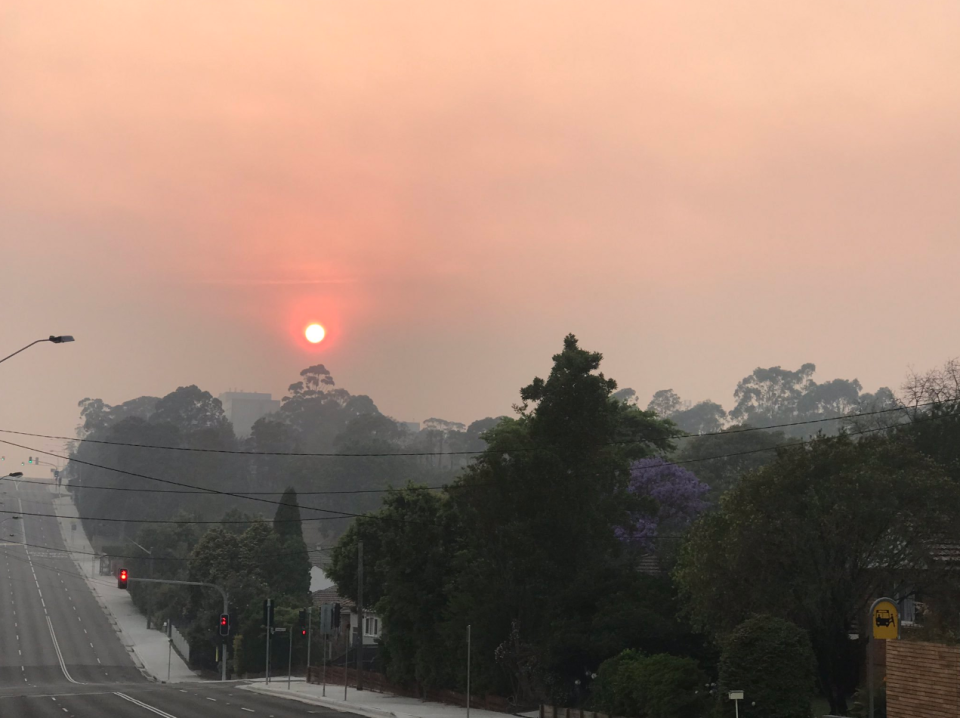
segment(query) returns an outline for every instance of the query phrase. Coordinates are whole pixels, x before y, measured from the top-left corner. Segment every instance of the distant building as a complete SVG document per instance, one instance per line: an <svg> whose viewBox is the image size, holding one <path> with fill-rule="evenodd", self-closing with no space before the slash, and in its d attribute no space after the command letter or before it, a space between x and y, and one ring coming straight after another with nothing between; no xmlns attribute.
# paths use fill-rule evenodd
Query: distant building
<svg viewBox="0 0 960 718"><path fill-rule="evenodd" d="M245 437L250 435L253 425L258 419L279 409L281 404L280 400L273 400L271 394L267 393L243 392L225 392L218 397L222 404L224 412L233 425L235 433L239 437Z"/></svg>

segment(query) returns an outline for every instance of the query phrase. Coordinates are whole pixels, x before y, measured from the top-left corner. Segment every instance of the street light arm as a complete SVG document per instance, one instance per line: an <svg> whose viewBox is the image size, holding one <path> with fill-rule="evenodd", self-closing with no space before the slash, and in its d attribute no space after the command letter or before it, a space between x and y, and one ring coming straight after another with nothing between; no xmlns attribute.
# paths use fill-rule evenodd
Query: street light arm
<svg viewBox="0 0 960 718"><path fill-rule="evenodd" d="M17 351L7 356L0 360L1 363L13 357L38 343L47 342L58 343L70 342L74 341L74 337L67 335L62 335L58 336L52 335L47 338L37 340L29 344Z"/></svg>
<svg viewBox="0 0 960 718"><path fill-rule="evenodd" d="M33 342L29 344L17 351L0 360L0 364L1 363L7 360L31 347L38 343L50 341L50 339L41 339Z"/></svg>

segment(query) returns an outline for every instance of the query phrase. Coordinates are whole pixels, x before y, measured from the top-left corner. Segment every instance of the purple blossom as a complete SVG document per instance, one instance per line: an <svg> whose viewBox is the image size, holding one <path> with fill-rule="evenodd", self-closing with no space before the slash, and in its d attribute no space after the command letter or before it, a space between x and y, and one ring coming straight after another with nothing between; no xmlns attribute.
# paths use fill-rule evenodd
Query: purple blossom
<svg viewBox="0 0 960 718"><path fill-rule="evenodd" d="M615 528L616 535L623 541L636 544L648 549L654 548L654 540L661 528L668 527L672 530L683 530L709 505L702 497L710 489L688 470L658 458L641 459L632 464L628 491L633 494L650 498L657 506L652 512L630 512L631 522L629 526Z"/></svg>

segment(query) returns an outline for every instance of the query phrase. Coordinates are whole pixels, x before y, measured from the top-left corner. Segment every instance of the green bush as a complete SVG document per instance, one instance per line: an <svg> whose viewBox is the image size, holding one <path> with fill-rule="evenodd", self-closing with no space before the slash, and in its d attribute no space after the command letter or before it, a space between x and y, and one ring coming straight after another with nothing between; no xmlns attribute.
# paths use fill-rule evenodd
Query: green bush
<svg viewBox="0 0 960 718"><path fill-rule="evenodd" d="M707 704L706 679L693 659L661 654L645 656L636 651L627 650L601 664L592 692L592 702L597 709L613 715L641 718L699 718Z"/></svg>
<svg viewBox="0 0 960 718"><path fill-rule="evenodd" d="M746 696L740 704L740 718L808 718L811 714L811 700L815 693L815 660L808 635L795 625L787 621L769 616L757 616L741 623L725 640L719 666L720 700L725 701L729 690L743 690Z"/></svg>

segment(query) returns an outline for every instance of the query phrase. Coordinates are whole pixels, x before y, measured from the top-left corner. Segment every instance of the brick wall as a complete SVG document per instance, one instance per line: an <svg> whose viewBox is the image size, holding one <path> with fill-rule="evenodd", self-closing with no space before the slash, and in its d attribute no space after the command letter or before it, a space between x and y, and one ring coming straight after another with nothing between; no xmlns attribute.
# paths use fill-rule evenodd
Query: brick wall
<svg viewBox="0 0 960 718"><path fill-rule="evenodd" d="M887 712L888 718L960 718L960 648L941 644L900 640L886 642L886 666Z"/></svg>

